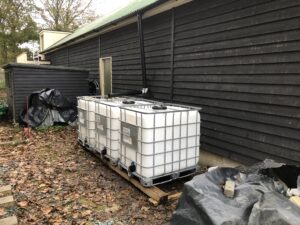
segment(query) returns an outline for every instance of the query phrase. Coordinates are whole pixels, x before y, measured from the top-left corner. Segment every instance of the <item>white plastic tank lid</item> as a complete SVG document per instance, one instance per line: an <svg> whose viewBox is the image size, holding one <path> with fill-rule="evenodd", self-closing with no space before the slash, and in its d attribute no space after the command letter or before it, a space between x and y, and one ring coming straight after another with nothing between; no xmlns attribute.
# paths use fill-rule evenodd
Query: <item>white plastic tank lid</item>
<svg viewBox="0 0 300 225"><path fill-rule="evenodd" d="M143 105L129 106L125 106L121 108L123 109L137 112L148 113L156 113L171 112L182 111L186 111L197 110L195 109L176 106L165 104L154 104L150 105Z"/></svg>

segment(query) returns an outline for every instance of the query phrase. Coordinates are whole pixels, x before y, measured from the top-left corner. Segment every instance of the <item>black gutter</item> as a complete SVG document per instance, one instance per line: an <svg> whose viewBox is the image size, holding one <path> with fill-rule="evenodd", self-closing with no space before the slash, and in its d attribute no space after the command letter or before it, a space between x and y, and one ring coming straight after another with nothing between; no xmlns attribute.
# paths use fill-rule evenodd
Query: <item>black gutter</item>
<svg viewBox="0 0 300 225"><path fill-rule="evenodd" d="M176 10L172 9L171 22L171 47L170 64L170 72L170 101L173 102L174 86L174 44L175 26L175 18L174 20L175 15L175 11Z"/></svg>
<svg viewBox="0 0 300 225"><path fill-rule="evenodd" d="M143 87L145 88L147 87L146 74L146 66L145 59L144 42L143 25L142 18L142 14L140 11L137 15L138 21L137 20L138 28L139 39L140 51L140 57L141 63L142 77Z"/></svg>
<svg viewBox="0 0 300 225"><path fill-rule="evenodd" d="M55 66L47 64L40 65L34 64L15 63L14 63L10 63L5 65L1 68L5 69L12 68L12 67L23 68L40 69L48 69L52 70L54 69L59 70L76 71L84 71L88 72L91 70L75 67L59 66Z"/></svg>

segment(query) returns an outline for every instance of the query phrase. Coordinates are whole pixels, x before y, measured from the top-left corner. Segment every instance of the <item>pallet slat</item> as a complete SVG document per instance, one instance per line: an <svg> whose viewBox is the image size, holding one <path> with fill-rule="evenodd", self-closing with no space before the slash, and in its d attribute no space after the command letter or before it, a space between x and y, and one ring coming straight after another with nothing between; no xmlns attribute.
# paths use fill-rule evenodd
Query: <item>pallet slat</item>
<svg viewBox="0 0 300 225"><path fill-rule="evenodd" d="M98 158L108 167L123 178L129 182L142 192L149 197L149 202L150 202L155 206L159 205L159 204L177 200L181 195L181 192L172 191L168 192L164 191L158 187L156 186L148 187L144 187L139 181L134 178L136 177L131 177L125 172L120 168L111 162L106 158L102 157L99 153L85 145L79 140L78 141L79 145L86 150L93 154Z"/></svg>
<svg viewBox="0 0 300 225"><path fill-rule="evenodd" d="M153 186L154 187L149 187L147 188L142 186L138 181L133 178L129 177L128 174L122 171L117 167L112 165L108 162L108 164L106 161L106 165L111 169L117 173L126 180L133 184L134 186L151 198L159 203L164 202L166 201L168 197L168 193L167 193L163 191L157 187ZM103 161L105 162L104 159Z"/></svg>

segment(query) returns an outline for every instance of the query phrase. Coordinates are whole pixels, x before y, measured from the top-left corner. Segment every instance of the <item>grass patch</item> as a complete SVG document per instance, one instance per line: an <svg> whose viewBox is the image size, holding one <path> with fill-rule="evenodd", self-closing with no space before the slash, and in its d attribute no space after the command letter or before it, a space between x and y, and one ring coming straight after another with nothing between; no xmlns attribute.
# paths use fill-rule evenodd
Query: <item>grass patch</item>
<svg viewBox="0 0 300 225"><path fill-rule="evenodd" d="M49 127L45 126L39 126L34 129L38 132L45 132L49 130Z"/></svg>
<svg viewBox="0 0 300 225"><path fill-rule="evenodd" d="M51 131L58 132L62 131L66 129L66 126L55 125L53 126L40 126L35 128L36 131L40 132L44 132Z"/></svg>
<svg viewBox="0 0 300 225"><path fill-rule="evenodd" d="M0 80L0 90L4 90L5 88L5 80Z"/></svg>
<svg viewBox="0 0 300 225"><path fill-rule="evenodd" d="M7 98L6 94L6 90L5 86L4 81L1 81L0 79L0 82L3 82L1 83L0 84L0 103L2 103L6 102Z"/></svg>

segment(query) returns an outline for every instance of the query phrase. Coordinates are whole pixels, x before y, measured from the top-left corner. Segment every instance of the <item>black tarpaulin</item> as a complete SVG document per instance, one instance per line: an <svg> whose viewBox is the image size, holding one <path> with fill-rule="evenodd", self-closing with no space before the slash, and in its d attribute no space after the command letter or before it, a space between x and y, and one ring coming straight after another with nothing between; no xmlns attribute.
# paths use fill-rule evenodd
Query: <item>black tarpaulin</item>
<svg viewBox="0 0 300 225"><path fill-rule="evenodd" d="M300 208L289 201L286 196L278 192L278 188L272 174L276 173L283 167L288 168L283 165L270 160L264 162L247 169L243 168L236 169L230 168L217 168L204 174L198 175L191 181L186 183L181 197L176 210L171 220L171 225L264 225L300 225ZM224 195L222 185L229 179L235 181L236 185L234 198L229 198ZM300 169L297 167L299 176ZM270 171L273 167L274 171Z"/></svg>
<svg viewBox="0 0 300 225"><path fill-rule="evenodd" d="M63 123L74 122L77 116L76 107L56 89L42 89L44 90L34 92L29 96L28 101L28 111L26 105L19 118L19 123L24 126L34 127L43 126L51 126L55 123Z"/></svg>

